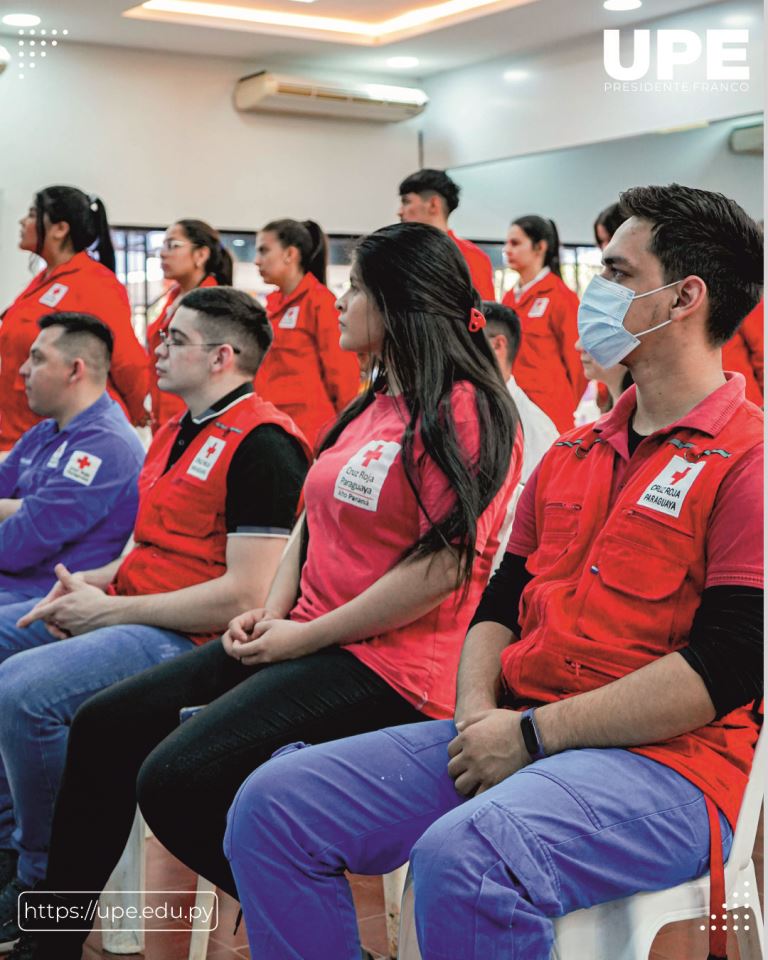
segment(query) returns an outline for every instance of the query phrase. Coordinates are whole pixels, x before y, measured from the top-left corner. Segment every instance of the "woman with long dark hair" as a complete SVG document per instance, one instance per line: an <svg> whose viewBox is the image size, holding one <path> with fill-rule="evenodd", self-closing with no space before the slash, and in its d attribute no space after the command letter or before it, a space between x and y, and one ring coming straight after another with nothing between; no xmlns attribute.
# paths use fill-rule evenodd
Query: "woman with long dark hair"
<svg viewBox="0 0 768 960"><path fill-rule="evenodd" d="M339 345L338 313L334 294L326 287L327 244L322 229L312 220L302 221L283 219L269 222L258 232L256 265L266 283L275 285L278 289L267 297L266 309L274 330L274 340L255 381L256 392L291 416L313 446L323 427L327 427L358 392L360 385L360 366L355 354L342 350Z"/></svg>
<svg viewBox="0 0 768 960"><path fill-rule="evenodd" d="M508 232L504 254L510 267L519 273L519 283L503 298L503 304L513 308L522 321L522 343L513 370L517 384L550 418L561 432L573 427L573 414L587 384L574 345L578 335L576 320L579 301L577 295L561 280L558 231L553 221L534 215L527 215L514 220Z"/></svg>
<svg viewBox="0 0 768 960"><path fill-rule="evenodd" d="M161 265L165 279L173 281L160 314L147 329L147 353L153 361L150 365L150 390L153 433L175 414L184 410L184 403L177 396L160 390L154 368L155 352L161 342L161 336L167 330L180 297L194 288L220 285L231 286L233 274L232 257L223 245L219 233L203 220L183 219L172 224L166 231L160 250Z"/></svg>
<svg viewBox="0 0 768 960"><path fill-rule="evenodd" d="M0 317L0 451L8 451L20 436L41 419L29 409L20 369L38 332L37 321L43 316L54 311L69 311L92 314L109 326L114 336L114 347L108 383L109 393L120 402L130 420L138 426L146 421L144 402L147 391L148 366L146 356L133 331L128 296L114 273L115 259L105 208L101 200L71 186L51 186L37 192L25 216L21 219L20 248L43 259L45 266Z"/></svg>
<svg viewBox="0 0 768 960"><path fill-rule="evenodd" d="M53 890L101 890L120 855L131 827L136 789L146 819L164 845L194 869L234 895L234 882L222 849L227 810L242 780L281 746L299 740L325 741L387 726L453 715L457 666L465 631L487 580L507 502L521 471L517 416L484 337L467 267L451 238L433 227L401 223L370 234L357 248L350 289L339 302L342 348L376 354L377 377L330 429L305 484L306 515L287 547L263 610L252 610L233 620L223 638L98 694L80 709L72 724L66 768L56 807L45 888ZM39 956L78 957L84 935L43 936ZM183 726L177 726L181 706L209 704Z"/></svg>

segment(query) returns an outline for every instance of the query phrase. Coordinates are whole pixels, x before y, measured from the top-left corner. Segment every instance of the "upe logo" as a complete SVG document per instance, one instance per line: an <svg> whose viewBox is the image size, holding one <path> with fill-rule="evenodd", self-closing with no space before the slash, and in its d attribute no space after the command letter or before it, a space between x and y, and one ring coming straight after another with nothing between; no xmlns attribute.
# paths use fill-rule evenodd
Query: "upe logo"
<svg viewBox="0 0 768 960"><path fill-rule="evenodd" d="M695 64L701 57L704 45L706 49L706 80L748 81L750 76L749 66L733 65L746 62L749 33L748 29L707 29L705 45L696 32L684 29L661 29L656 31L656 80L675 80L675 68ZM634 30L632 64L623 65L620 48L621 31L616 29L604 30L604 67L609 76L619 81L633 81L645 78L651 67L651 31L646 29Z"/></svg>

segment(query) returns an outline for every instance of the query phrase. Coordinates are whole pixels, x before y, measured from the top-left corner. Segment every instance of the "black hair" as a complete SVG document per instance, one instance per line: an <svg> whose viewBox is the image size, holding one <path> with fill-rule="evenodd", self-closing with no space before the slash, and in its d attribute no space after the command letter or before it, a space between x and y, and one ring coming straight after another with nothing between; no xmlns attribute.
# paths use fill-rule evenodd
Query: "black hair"
<svg viewBox="0 0 768 960"><path fill-rule="evenodd" d="M664 283L671 283L691 275L699 276L707 286L709 306L707 329L710 342L716 346L724 344L734 334L740 323L760 299L763 282L763 233L758 224L734 201L721 194L672 183L667 186L635 187L620 194L622 215L647 221L652 229L649 250L662 264Z"/></svg>
<svg viewBox="0 0 768 960"><path fill-rule="evenodd" d="M62 333L56 342L58 346L73 355L82 349L84 341L98 342L98 356L91 353L91 360L106 373L109 369L114 347L114 338L111 329L98 318L90 314L77 312L63 311L48 314L37 320L40 331L54 326L62 328ZM67 343L71 349L67 350Z"/></svg>
<svg viewBox="0 0 768 960"><path fill-rule="evenodd" d="M232 257L228 250L223 246L219 232L205 222L197 219L183 219L176 222L192 245L197 248L207 247L210 252L204 267L206 275L212 275L220 286L231 286L233 277L233 262Z"/></svg>
<svg viewBox="0 0 768 960"><path fill-rule="evenodd" d="M512 366L519 350L522 335L521 324L518 314L512 308L493 301L484 301L482 305L482 311L487 321L486 334L490 336L500 333L504 335L507 341L507 362ZM496 328L492 332L491 327Z"/></svg>
<svg viewBox="0 0 768 960"><path fill-rule="evenodd" d="M36 253L42 255L46 232L45 215L51 223L66 222L69 226L68 242L76 254L94 246L99 262L114 272L115 268L115 256L105 208L101 200L95 196L89 196L74 186L48 186L35 195L34 206L36 213L37 244Z"/></svg>
<svg viewBox="0 0 768 960"><path fill-rule="evenodd" d="M236 357L238 368L249 376L254 376L273 339L273 332L264 309L256 300L242 290L225 286L212 287L199 287L185 294L179 301L179 305L195 311L199 318L199 325L205 337L211 339L225 337L224 341L239 349Z"/></svg>
<svg viewBox="0 0 768 960"><path fill-rule="evenodd" d="M443 170L424 168L408 176L399 185L399 195L403 196L409 193L416 193L423 197L436 194L442 197L446 206L446 216L453 212L459 205L460 188Z"/></svg>
<svg viewBox="0 0 768 960"><path fill-rule="evenodd" d="M355 250L355 269L361 283L383 320L383 346L374 382L344 410L321 444L321 451L333 445L347 425L373 402L376 392L385 389L388 372L399 385L407 410L402 441L403 461L407 479L431 527L403 556L425 557L451 545L460 559L457 585L470 583L479 517L497 493L508 473L517 426L516 408L500 377L496 359L482 331L470 332L471 309L481 306L464 260L451 238L435 227L414 223L400 223L382 228L362 239ZM457 502L447 517L438 521L430 517L419 496L415 483L414 441L417 430L426 452L447 478ZM459 381L473 386L479 423L479 451L471 462L459 444L452 409L452 390Z"/></svg>
<svg viewBox="0 0 768 960"><path fill-rule="evenodd" d="M304 272L313 274L319 282L325 285L328 253L326 239L321 227L313 220L298 221L290 219L281 219L270 222L262 228L261 232L274 232L283 247L295 246L299 251L301 268Z"/></svg>
<svg viewBox="0 0 768 960"><path fill-rule="evenodd" d="M615 202L603 209L598 215L593 225L593 229L596 245L600 246L601 241L596 230L598 226L603 226L608 234L610 240L618 228L623 223L626 218L622 215L619 202Z"/></svg>
<svg viewBox="0 0 768 960"><path fill-rule="evenodd" d="M551 272L561 278L561 272L559 254L560 243L557 228L554 221L535 215L525 215L514 220L512 226L517 225L531 240L534 245L546 240L547 246L544 262L544 266L550 268Z"/></svg>

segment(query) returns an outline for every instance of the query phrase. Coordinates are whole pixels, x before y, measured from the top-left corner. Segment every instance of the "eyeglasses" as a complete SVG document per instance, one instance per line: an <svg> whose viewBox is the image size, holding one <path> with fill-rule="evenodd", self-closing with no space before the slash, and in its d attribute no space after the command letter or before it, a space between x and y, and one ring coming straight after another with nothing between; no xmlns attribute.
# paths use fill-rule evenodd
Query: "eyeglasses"
<svg viewBox="0 0 768 960"><path fill-rule="evenodd" d="M168 252L187 246L192 246L191 242L174 239L164 239L160 245L159 249Z"/></svg>
<svg viewBox="0 0 768 960"><path fill-rule="evenodd" d="M170 334L166 331L159 331L159 337L160 341L163 346L169 349L172 347L176 348L181 347L195 347L212 348L224 345L229 345L234 354L241 354L241 349L231 344L226 344L222 342L210 343L197 343L181 340L172 333Z"/></svg>

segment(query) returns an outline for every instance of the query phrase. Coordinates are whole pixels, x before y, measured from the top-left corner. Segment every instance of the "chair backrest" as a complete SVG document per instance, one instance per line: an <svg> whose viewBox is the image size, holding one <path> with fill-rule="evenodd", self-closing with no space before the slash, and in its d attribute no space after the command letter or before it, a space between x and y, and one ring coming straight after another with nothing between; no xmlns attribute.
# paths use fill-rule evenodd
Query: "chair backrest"
<svg viewBox="0 0 768 960"><path fill-rule="evenodd" d="M760 733L756 746L751 770L739 813L728 863L740 869L747 866L752 856L764 792L765 777L768 766L768 741L764 728Z"/></svg>

